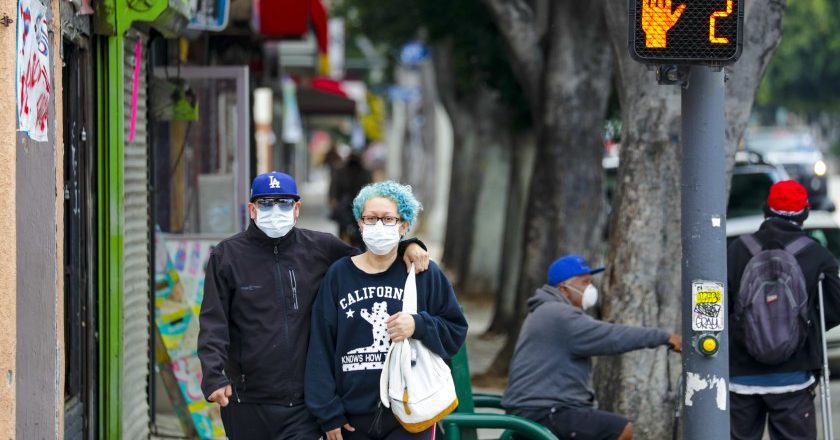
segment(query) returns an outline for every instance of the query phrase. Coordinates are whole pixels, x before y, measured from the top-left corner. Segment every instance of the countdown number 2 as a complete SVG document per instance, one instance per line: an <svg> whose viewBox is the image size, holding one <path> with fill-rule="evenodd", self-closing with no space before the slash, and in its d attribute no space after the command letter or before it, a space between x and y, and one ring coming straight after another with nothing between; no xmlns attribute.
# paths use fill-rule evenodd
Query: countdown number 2
<svg viewBox="0 0 840 440"><path fill-rule="evenodd" d="M716 44L728 44L730 40L728 37L716 37L716 20L719 18L726 18L732 13L733 9L733 0L726 0L726 11L717 11L713 12L710 16L709 23L709 39L711 43Z"/></svg>

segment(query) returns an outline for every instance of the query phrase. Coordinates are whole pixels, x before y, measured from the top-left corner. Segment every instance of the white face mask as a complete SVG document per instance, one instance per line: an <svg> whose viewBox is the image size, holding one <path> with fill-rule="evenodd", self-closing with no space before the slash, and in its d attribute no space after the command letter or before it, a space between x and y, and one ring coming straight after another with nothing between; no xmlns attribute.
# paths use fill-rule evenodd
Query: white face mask
<svg viewBox="0 0 840 440"><path fill-rule="evenodd" d="M257 215L255 221L256 226L271 238L279 238L285 236L294 226L296 222L294 215L294 208L283 212L279 206L273 206L271 210L265 211L257 208Z"/></svg>
<svg viewBox="0 0 840 440"><path fill-rule="evenodd" d="M598 289L594 285L590 284L585 288L583 292L569 284L565 284L566 287L582 295L582 302L581 306L584 311L592 307L597 303L599 294Z"/></svg>
<svg viewBox="0 0 840 440"><path fill-rule="evenodd" d="M374 225L363 225L362 232L362 238L367 248L373 253L377 255L386 255L400 242L400 238L399 224L392 226L385 226L380 220Z"/></svg>

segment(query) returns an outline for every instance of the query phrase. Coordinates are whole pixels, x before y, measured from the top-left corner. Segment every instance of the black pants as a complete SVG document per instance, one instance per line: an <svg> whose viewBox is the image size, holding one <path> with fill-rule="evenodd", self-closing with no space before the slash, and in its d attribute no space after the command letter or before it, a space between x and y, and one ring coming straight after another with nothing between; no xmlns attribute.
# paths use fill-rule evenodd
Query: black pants
<svg viewBox="0 0 840 440"><path fill-rule="evenodd" d="M795 392L780 394L754 395L745 395L730 393L731 411L731 440L761 440L766 423L769 427L769 435L772 440L815 440L817 436L813 387Z"/></svg>
<svg viewBox="0 0 840 440"><path fill-rule="evenodd" d="M624 416L592 408L556 408L517 410L510 411L512 414L532 420L548 428L561 440L614 440L619 437L629 422ZM521 437L517 436L517 440Z"/></svg>
<svg viewBox="0 0 840 440"><path fill-rule="evenodd" d="M303 403L293 406L265 404L249 404L241 403L231 400L227 407L221 408L221 416L228 440L319 440L323 435L315 419Z"/></svg>
<svg viewBox="0 0 840 440"><path fill-rule="evenodd" d="M376 413L361 415L347 415L348 422L356 430L352 432L342 429L342 436L344 440L433 440L434 436L435 428L431 428L419 433L410 433L403 428L390 410L384 410L381 414L379 422L376 419Z"/></svg>

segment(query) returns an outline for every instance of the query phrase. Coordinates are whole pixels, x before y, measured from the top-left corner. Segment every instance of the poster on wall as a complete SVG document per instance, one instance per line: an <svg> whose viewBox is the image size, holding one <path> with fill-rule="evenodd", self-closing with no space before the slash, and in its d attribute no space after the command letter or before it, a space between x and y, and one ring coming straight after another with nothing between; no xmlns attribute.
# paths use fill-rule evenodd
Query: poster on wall
<svg viewBox="0 0 840 440"><path fill-rule="evenodd" d="M197 353L200 307L203 297L205 268L212 250L218 240L180 238L176 236L165 237L158 229L155 235L155 317L157 345L156 350L156 360L158 369L176 414L188 433L193 433L202 439L223 439L225 435L218 405L205 400L200 387L201 379L201 369Z"/></svg>
<svg viewBox="0 0 840 440"><path fill-rule="evenodd" d="M17 46L16 69L18 126L20 131L27 133L32 140L45 143L48 139L47 135L51 88L49 57L49 34L48 9L38 0L20 0L18 4L17 25Z"/></svg>

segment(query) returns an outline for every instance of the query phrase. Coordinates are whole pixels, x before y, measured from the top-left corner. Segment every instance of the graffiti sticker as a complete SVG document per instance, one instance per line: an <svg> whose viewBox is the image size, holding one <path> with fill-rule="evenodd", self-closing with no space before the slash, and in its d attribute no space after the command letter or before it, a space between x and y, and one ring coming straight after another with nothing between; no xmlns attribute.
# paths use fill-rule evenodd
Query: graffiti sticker
<svg viewBox="0 0 840 440"><path fill-rule="evenodd" d="M699 280L692 282L692 330L697 331L712 331L716 332L723 331L724 327L724 283Z"/></svg>

